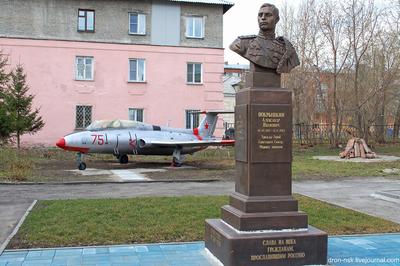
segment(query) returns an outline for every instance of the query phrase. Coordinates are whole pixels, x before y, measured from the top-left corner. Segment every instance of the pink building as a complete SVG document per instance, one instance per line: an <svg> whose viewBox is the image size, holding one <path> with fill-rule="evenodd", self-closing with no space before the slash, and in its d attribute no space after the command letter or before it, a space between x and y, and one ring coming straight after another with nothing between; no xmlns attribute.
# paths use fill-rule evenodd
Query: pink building
<svg viewBox="0 0 400 266"><path fill-rule="evenodd" d="M35 98L35 106L39 106L46 125L40 132L32 136L24 136L21 141L28 145L53 145L59 137L76 130L82 129L93 121L103 119L132 119L154 124L167 125L175 127L195 127L198 122L198 117L191 115L189 110L222 110L224 106L222 76L224 72L224 63L222 43L222 16L233 4L223 0L183 1L175 0L153 1L126 0L118 1L103 1L53 0L27 1L21 0L8 1L0 0L2 7L0 11L0 50L9 55L12 66L21 63L24 67L28 76L28 83ZM222 135L222 122L218 134ZM25 14L18 17L14 14Z"/></svg>

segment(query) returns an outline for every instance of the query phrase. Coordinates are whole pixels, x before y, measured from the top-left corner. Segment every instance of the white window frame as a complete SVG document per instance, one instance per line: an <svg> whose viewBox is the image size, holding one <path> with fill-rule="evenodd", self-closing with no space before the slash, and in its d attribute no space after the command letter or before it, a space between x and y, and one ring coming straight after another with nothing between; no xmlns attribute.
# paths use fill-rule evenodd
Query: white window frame
<svg viewBox="0 0 400 266"><path fill-rule="evenodd" d="M185 125L186 129L192 129L196 128L195 125L196 124L195 121L196 119L197 124L197 128L200 124L200 115L199 113L193 114L190 112L200 112L200 110L198 109L186 109L185 112ZM189 119L190 127L188 127L188 126L188 121Z"/></svg>
<svg viewBox="0 0 400 266"><path fill-rule="evenodd" d="M146 60L142 58L129 58L128 63L128 82L139 83L147 82L146 81ZM136 69L138 70L139 66L139 61L143 61L143 80L139 80L139 72L140 71L136 71L136 78L135 80L131 79L131 68L130 70L131 65L131 61L134 61L132 60L136 60Z"/></svg>
<svg viewBox="0 0 400 266"><path fill-rule="evenodd" d="M128 16L129 21L128 19L129 34L136 35L146 35L146 14L135 12L130 12ZM136 30L137 31L132 31L131 26L131 16L133 16L133 15L137 16L138 24ZM143 29L142 33L141 31L140 33L140 29Z"/></svg>
<svg viewBox="0 0 400 266"><path fill-rule="evenodd" d="M188 78L188 73L186 73L186 80L187 84L192 85L199 85L203 84L203 63L197 62L187 62L187 66L186 69L188 69L188 65L192 64L194 66L193 69L192 77L192 81L189 81ZM196 82L195 79L195 65L200 65L200 82Z"/></svg>
<svg viewBox="0 0 400 266"><path fill-rule="evenodd" d="M204 31L205 25L204 21L205 21L204 17L198 16L187 16L186 19L186 29L185 34L186 38L203 39L205 34L204 35L205 29ZM195 33L195 20L201 20L201 36L196 36ZM190 34L189 27L189 20L193 20L191 32L194 34Z"/></svg>
<svg viewBox="0 0 400 266"><path fill-rule="evenodd" d="M144 109L142 108L129 108L128 111L128 119L134 121L144 122ZM138 111L141 110L142 112L142 121L139 121L138 118ZM130 115L131 113L132 110L134 112L132 112L134 117L131 117L134 119L131 119Z"/></svg>
<svg viewBox="0 0 400 266"><path fill-rule="evenodd" d="M92 56L76 56L75 63L75 80L84 81L93 81L94 79L94 57ZM82 78L80 77L79 76L79 72L78 63L79 59L83 59L84 61L84 68L83 66L84 73ZM86 65L86 61L87 59L91 59L91 78L87 78Z"/></svg>

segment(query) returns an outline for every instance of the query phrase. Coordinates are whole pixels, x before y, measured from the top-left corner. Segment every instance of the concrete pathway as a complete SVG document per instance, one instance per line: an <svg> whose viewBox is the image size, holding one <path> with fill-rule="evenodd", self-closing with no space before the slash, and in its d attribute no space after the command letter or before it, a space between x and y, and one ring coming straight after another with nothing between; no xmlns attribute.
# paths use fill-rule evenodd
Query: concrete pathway
<svg viewBox="0 0 400 266"><path fill-rule="evenodd" d="M360 163L368 163L387 162L392 162L400 160L400 157L396 156L383 155L379 155L375 158L363 158L359 157L347 159L343 158L338 157L340 156L313 156L313 159L321 160L326 161L333 161L342 162L347 163L345 162Z"/></svg>
<svg viewBox="0 0 400 266"><path fill-rule="evenodd" d="M47 249L5 251L0 257L0 266L22 265L39 266L83 265L88 266L94 265L109 266L115 265L122 266L126 265L133 266L214 266L222 265L206 251L204 246L204 242L195 242L191 243L156 244L142 245L133 245L90 247ZM400 266L400 234L384 234L382 235L352 236L329 237L328 242L328 261L329 265L346 266L374 265Z"/></svg>
<svg viewBox="0 0 400 266"><path fill-rule="evenodd" d="M400 180L393 180L382 178L374 178L354 178L345 180L323 181L311 181L293 182L293 190L298 193L324 201L361 212L386 219L400 224L400 201L392 200L382 197L380 198L375 195L380 192L400 190Z"/></svg>
<svg viewBox="0 0 400 266"><path fill-rule="evenodd" d="M152 172L166 172L168 168L143 168L127 169L123 169L109 170L92 168L88 168L84 171L78 170L77 169L71 170L64 170L70 172L84 176L90 176L105 175L112 176L115 181L125 182L126 181L143 181L152 180L146 177L145 173Z"/></svg>
<svg viewBox="0 0 400 266"><path fill-rule="evenodd" d="M3 244L12 232L14 228L18 223L19 221L31 204L33 202L5 202L0 199L0 255L1 253Z"/></svg>

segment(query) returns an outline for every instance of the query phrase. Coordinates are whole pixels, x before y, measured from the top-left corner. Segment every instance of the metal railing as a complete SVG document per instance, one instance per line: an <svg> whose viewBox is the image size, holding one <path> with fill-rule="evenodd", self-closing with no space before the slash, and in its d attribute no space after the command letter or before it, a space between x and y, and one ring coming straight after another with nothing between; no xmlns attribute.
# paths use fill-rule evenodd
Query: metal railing
<svg viewBox="0 0 400 266"><path fill-rule="evenodd" d="M330 139L330 129L328 124L305 124L293 124L293 142L299 144L325 144L329 143ZM338 135L338 143L346 144L348 140L352 137L360 136L358 130L354 125L346 124L340 127ZM394 128L394 124L387 124L383 126L384 132L383 139L388 142L393 141ZM369 127L369 140L376 140L376 132L378 132L378 127L382 128L382 125L375 125ZM232 138L232 135L234 138L234 123L224 123L226 134ZM332 130L334 134L334 127Z"/></svg>

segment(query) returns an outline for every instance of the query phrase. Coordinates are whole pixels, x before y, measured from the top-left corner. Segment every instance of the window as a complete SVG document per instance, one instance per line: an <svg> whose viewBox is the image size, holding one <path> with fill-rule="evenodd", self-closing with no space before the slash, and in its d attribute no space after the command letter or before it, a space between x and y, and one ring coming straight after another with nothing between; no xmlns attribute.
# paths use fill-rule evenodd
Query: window
<svg viewBox="0 0 400 266"><path fill-rule="evenodd" d="M187 110L185 111L186 117L186 128L189 129L197 128L199 125L199 113L192 113L194 112L198 112L201 110Z"/></svg>
<svg viewBox="0 0 400 266"><path fill-rule="evenodd" d="M93 57L79 56L77 56L76 59L76 74L75 76L76 80L93 80Z"/></svg>
<svg viewBox="0 0 400 266"><path fill-rule="evenodd" d="M143 109L131 108L129 108L129 120L137 121L142 122L143 122Z"/></svg>
<svg viewBox="0 0 400 266"><path fill-rule="evenodd" d="M188 63L187 66L187 83L192 84L201 84L202 82L202 64L200 63Z"/></svg>
<svg viewBox="0 0 400 266"><path fill-rule="evenodd" d="M318 112L325 112L325 105L327 98L328 88L328 84L326 83L321 83L321 87L319 89L317 88L315 100L315 111Z"/></svg>
<svg viewBox="0 0 400 266"><path fill-rule="evenodd" d="M95 11L93 10L85 10L79 9L78 12L78 31L85 32L94 32L95 28Z"/></svg>
<svg viewBox="0 0 400 266"><path fill-rule="evenodd" d="M146 15L144 14L133 13L129 13L129 34L138 34L145 35L146 33Z"/></svg>
<svg viewBox="0 0 400 266"><path fill-rule="evenodd" d="M196 17L192 16L194 17L186 17L186 37L191 38L203 38L204 36L203 21L203 17Z"/></svg>
<svg viewBox="0 0 400 266"><path fill-rule="evenodd" d="M145 60L143 59L130 59L129 62L129 81L132 82L144 82L145 80Z"/></svg>
<svg viewBox="0 0 400 266"><path fill-rule="evenodd" d="M76 129L80 129L85 128L91 124L92 118L92 106L89 106L79 105L77 106L76 107L76 123L75 127Z"/></svg>

